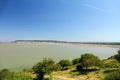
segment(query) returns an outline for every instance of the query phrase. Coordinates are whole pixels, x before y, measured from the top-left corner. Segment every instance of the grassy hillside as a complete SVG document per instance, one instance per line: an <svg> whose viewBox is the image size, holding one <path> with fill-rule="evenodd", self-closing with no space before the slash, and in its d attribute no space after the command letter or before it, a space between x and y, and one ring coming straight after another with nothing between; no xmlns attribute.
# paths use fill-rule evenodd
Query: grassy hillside
<svg viewBox="0 0 120 80"><path fill-rule="evenodd" d="M73 66L73 67L67 70L60 71L56 71L52 72L51 76L52 74L52 79L55 80L104 80L105 77L111 72L120 70L120 68L110 68L108 67L107 69L107 67L99 69L93 68L89 68L88 72L77 71L75 66ZM103 60L105 64L108 63L115 62L118 60L114 59L106 59L104 60ZM50 78L50 76L48 75L44 76L47 78ZM120 64L119 62L118 64Z"/></svg>

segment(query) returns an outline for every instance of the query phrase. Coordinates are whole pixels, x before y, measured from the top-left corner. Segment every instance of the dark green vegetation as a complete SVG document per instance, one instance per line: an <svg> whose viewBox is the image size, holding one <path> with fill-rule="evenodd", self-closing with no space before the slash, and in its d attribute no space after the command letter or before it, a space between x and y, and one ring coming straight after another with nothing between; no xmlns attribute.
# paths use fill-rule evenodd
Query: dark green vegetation
<svg viewBox="0 0 120 80"><path fill-rule="evenodd" d="M120 80L120 70L118 71L114 71L109 73L105 78L105 80Z"/></svg>
<svg viewBox="0 0 120 80"><path fill-rule="evenodd" d="M72 66L72 62L68 60L62 60L57 64L60 64L63 70L66 69L68 69L69 66Z"/></svg>
<svg viewBox="0 0 120 80"><path fill-rule="evenodd" d="M114 60L108 63L104 63L104 67L107 68L120 68L120 65L118 61Z"/></svg>
<svg viewBox="0 0 120 80"><path fill-rule="evenodd" d="M37 72L37 75L38 79L43 80L44 78L45 73L46 74L50 74L53 70L54 72L55 65L55 61L54 61L51 59L45 59L47 58L43 59L43 61L38 63L37 64L33 66L33 70L34 70L36 74Z"/></svg>
<svg viewBox="0 0 120 80"><path fill-rule="evenodd" d="M107 70L103 72L108 73L106 77L105 76L105 80L120 80L120 62L119 64L120 60L120 49L118 52L119 53L110 58L112 59L113 59L113 60L104 64L104 67L107 68L111 68L111 70Z"/></svg>
<svg viewBox="0 0 120 80"><path fill-rule="evenodd" d="M117 59L120 63L120 50L117 52L119 53L114 56L116 60Z"/></svg>
<svg viewBox="0 0 120 80"><path fill-rule="evenodd" d="M88 67L98 66L102 65L102 63L100 59L92 54L87 53L82 55L81 56L80 63L83 68L84 68L85 66L86 72Z"/></svg>
<svg viewBox="0 0 120 80"><path fill-rule="evenodd" d="M81 58L76 58L72 60L72 64L75 65L79 63L80 59Z"/></svg>
<svg viewBox="0 0 120 80"><path fill-rule="evenodd" d="M40 62L34 65L32 69L28 70L24 70L20 72L11 72L10 70L6 69L5 69L1 71L0 72L0 80L45 80L43 79L47 80L51 80L52 78L52 77L51 73L57 71L65 71L69 69L70 70L72 69L70 68L75 68L76 70L70 72L75 73L77 73L87 75L87 73L96 71L96 75L97 74L101 71L102 71L104 76L104 80L120 80L120 51L119 49L118 54L115 55L110 58L104 60L100 60L99 57L96 56L90 53L87 53L82 55L78 58L76 58L71 61L66 59L67 60L60 60L57 64L53 59L49 58L45 58ZM45 75L49 75L50 77L46 79ZM78 74L77 76L79 76Z"/></svg>
<svg viewBox="0 0 120 80"><path fill-rule="evenodd" d="M0 80L32 80L34 79L30 76L31 75L26 72L12 72L7 69L3 69L5 70L0 71Z"/></svg>

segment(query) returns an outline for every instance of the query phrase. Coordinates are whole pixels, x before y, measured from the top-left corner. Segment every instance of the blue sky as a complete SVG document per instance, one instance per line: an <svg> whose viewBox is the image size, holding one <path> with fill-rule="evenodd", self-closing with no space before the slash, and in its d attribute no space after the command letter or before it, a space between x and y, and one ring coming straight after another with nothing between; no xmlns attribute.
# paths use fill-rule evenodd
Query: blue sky
<svg viewBox="0 0 120 80"><path fill-rule="evenodd" d="M38 40L54 40L73 41L77 41L88 42L92 41L105 42L109 41L110 42L120 42L120 0L0 0L0 41L11 41L20 39L21 41L22 39L29 40L27 39L33 40L37 39Z"/></svg>

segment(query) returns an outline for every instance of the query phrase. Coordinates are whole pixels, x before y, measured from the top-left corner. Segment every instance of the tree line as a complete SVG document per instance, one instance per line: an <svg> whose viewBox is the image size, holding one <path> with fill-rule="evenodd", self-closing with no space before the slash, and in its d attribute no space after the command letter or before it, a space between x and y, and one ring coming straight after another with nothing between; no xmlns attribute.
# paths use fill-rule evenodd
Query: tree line
<svg viewBox="0 0 120 80"><path fill-rule="evenodd" d="M71 61L66 59L67 60L61 60L57 63L55 63L55 61L53 59L47 58L44 59L40 62L33 66L33 69L36 74L37 74L37 78L41 80L44 79L44 75L47 74L51 74L52 71L61 70L66 70L70 68L68 67L73 65L76 66L76 70L81 71L79 70L83 70L87 71L88 67L96 66L97 67L102 67L101 64L102 66L102 61L96 56L92 54L88 53L85 54L81 55L81 57L80 58L76 58Z"/></svg>

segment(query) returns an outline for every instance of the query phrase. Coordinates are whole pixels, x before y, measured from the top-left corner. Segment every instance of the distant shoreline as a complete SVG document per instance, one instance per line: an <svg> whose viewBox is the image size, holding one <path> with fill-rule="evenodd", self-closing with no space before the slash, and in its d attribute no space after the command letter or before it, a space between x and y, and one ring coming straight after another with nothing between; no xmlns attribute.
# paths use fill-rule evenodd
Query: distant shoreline
<svg viewBox="0 0 120 80"><path fill-rule="evenodd" d="M52 43L65 44L79 45L85 45L89 46L87 45L94 46L102 46L109 47L120 48L120 42L74 42L64 41L50 40L16 40L11 43L22 43L20 42L24 43L28 42L29 43L35 43L33 42L37 43L35 42L42 43Z"/></svg>
<svg viewBox="0 0 120 80"><path fill-rule="evenodd" d="M78 44L95 44L108 45L120 45L120 42L73 42L65 41L51 40L16 40L11 42L14 42L12 43L21 42L42 42L55 43L65 43Z"/></svg>
<svg viewBox="0 0 120 80"><path fill-rule="evenodd" d="M107 47L120 48L120 42L72 42L64 41L50 40L14 40L16 41L8 42L0 42L0 43L4 43L2 44L7 43L30 43L28 44L34 43L38 43L51 44L59 44L57 45L62 44L67 44L72 45L85 46L98 46Z"/></svg>

